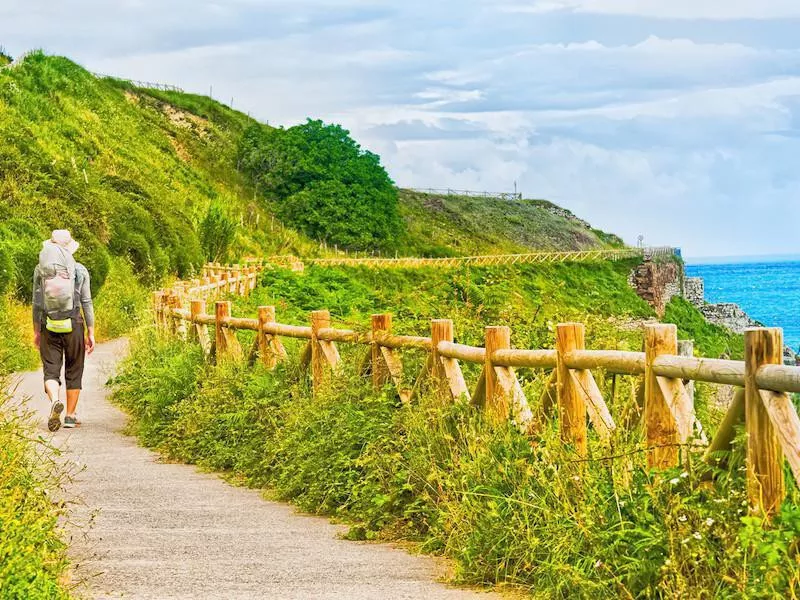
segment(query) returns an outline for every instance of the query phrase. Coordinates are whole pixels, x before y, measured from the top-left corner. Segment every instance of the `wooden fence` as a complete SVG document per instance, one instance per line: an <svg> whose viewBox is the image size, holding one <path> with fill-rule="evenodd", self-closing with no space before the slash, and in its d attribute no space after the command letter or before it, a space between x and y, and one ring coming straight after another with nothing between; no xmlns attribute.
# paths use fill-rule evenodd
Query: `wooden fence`
<svg viewBox="0 0 800 600"><path fill-rule="evenodd" d="M497 199L509 201L521 201L523 198L523 194L519 192L496 192L484 191L462 190L447 188L442 189L426 188L410 188L410 191L433 195L439 195L468 197L492 199Z"/></svg>
<svg viewBox="0 0 800 600"><path fill-rule="evenodd" d="M437 267L444 268L456 268L468 266L494 266L524 264L578 262L588 262L604 260L623 260L631 258L653 258L675 255L675 249L670 247L657 247L653 248L627 248L603 250L591 250L556 252L541 252L518 254L504 254L432 258L406 257L391 258L371 257L358 258L342 257L307 259L306 264L331 267L343 266L348 267L364 267L376 269ZM264 259L249 259L249 263L263 265L269 264L303 271L304 262L293 256L277 256Z"/></svg>
<svg viewBox="0 0 800 600"><path fill-rule="evenodd" d="M217 300L213 315L206 312L206 297L223 292L246 294L255 286L257 267L207 267L204 279L155 295L156 323L162 328L200 343L217 361L246 357L235 334L235 330L255 331L254 344L246 356L251 365L259 360L270 369L288 356L280 338L293 338L306 341L299 360L310 373L315 392L335 375L342 361L336 344L357 344L369 348L363 368L378 389L392 381L402 402L412 402L423 389L435 388L454 400L465 401L483 409L494 419L510 419L525 433L535 437L550 409L557 409L562 440L573 446L580 457L586 457L588 424L606 441L617 426L593 375L592 370L643 377L643 413L644 447L650 467L669 468L686 460L690 446L706 445L705 458L710 464L734 443L734 427L744 419L746 429L748 494L753 512L774 515L785 496L784 459L788 460L795 478L800 485L800 419L788 393L800 393L800 367L782 365L782 329L755 328L745 331L745 361L739 361L679 356L676 325L651 323L644 328L645 352L586 349L582 323L558 324L554 349L512 349L509 326L487 326L483 348L456 343L451 319L431 320L430 336L393 335L391 314L373 314L370 332L332 328L329 310L313 311L306 326L277 323L275 307L261 306L256 319L232 317L230 301ZM727 414L710 443L694 434L698 426L686 381L733 385L738 388ZM552 370L542 400L543 410L532 411L514 371L518 369ZM401 349L415 349L426 354L423 368L410 387L404 383ZM480 377L469 387L459 362L482 365Z"/></svg>

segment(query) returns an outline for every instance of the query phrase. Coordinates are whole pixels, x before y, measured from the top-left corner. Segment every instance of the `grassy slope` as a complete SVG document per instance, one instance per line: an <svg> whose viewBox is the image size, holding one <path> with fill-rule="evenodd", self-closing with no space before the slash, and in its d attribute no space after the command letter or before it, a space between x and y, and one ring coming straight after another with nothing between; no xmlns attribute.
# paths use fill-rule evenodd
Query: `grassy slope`
<svg viewBox="0 0 800 600"><path fill-rule="evenodd" d="M7 222L14 219L27 221L42 236L51 228L67 225L85 245L89 259L93 248L108 247L114 255L130 255L135 261L154 264L162 272L186 272L203 257L199 254L196 227L212 200L219 202L243 222L237 252L306 252L311 246L302 237L282 228L269 234L257 231L256 222L267 223L267 216L253 199L253 193L235 170L236 145L242 131L251 121L245 116L203 97L132 90L119 81L98 79L68 59L33 54L17 67L0 71L0 134L5 141L0 150L0 199L0 220ZM138 256L141 236L151 242L146 257ZM196 116L174 107L177 103L203 116ZM173 247L171 255L163 256L166 247Z"/></svg>
<svg viewBox="0 0 800 600"><path fill-rule="evenodd" d="M543 200L526 200L515 202L498 199L435 195L406 190L400 190L401 211L408 228L407 250L409 254L438 256L528 252L532 250L577 250L622 246L622 241L617 237L591 228L565 210Z"/></svg>

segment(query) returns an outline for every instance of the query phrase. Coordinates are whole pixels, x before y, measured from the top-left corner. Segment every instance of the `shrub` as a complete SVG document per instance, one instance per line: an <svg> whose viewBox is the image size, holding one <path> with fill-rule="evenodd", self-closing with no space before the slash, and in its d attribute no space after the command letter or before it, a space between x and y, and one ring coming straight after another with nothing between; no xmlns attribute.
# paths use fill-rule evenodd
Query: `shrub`
<svg viewBox="0 0 800 600"><path fill-rule="evenodd" d="M150 295L148 291L135 276L132 265L124 259L113 259L106 283L94 300L94 305L97 322L96 336L101 340L115 338L126 334L141 324L147 308Z"/></svg>
<svg viewBox="0 0 800 600"><path fill-rule="evenodd" d="M376 154L362 150L343 128L337 125L326 125L319 121L309 120L304 124L284 130L255 125L246 131L239 146L240 164L258 186L271 198L276 199L279 213L288 222L309 235L343 247L356 248L394 248L403 229L399 214L397 191Z"/></svg>
<svg viewBox="0 0 800 600"><path fill-rule="evenodd" d="M236 224L223 210L218 204L212 202L199 228L199 232L201 243L206 260L213 262L223 262L227 260L228 253L236 234Z"/></svg>

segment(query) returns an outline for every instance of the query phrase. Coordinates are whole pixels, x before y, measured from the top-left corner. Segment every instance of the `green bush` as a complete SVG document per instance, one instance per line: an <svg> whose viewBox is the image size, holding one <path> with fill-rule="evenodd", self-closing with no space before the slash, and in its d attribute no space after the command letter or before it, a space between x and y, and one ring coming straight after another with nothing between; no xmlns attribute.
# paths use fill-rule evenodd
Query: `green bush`
<svg viewBox="0 0 800 600"><path fill-rule="evenodd" d="M52 449L43 446L29 420L18 415L18 408L10 406L8 398L4 394L0 399L0 597L9 600L55 600L68 598L66 571L68 565L61 523L66 514L64 504L56 501L66 474L58 468L52 458ZM5 390L8 382L0 377L0 390Z"/></svg>
<svg viewBox="0 0 800 600"><path fill-rule="evenodd" d="M132 265L124 259L117 258L112 261L106 283L94 299L94 306L97 323L96 335L100 340L110 339L126 335L142 323L149 303L150 294L135 275Z"/></svg>
<svg viewBox="0 0 800 600"><path fill-rule="evenodd" d="M212 203L199 227L200 238L206 261L214 262L226 262L230 248L235 238L236 230L236 224L223 210L218 204Z"/></svg>
<svg viewBox="0 0 800 600"><path fill-rule="evenodd" d="M284 130L255 125L246 131L240 143L239 163L266 195L276 201L278 213L287 222L313 237L341 247L358 249L395 248L402 229L398 206L397 191L377 155L362 149L342 127L308 119L307 123Z"/></svg>
<svg viewBox="0 0 800 600"><path fill-rule="evenodd" d="M32 333L31 307L22 305L12 297L0 295L0 331L4 332L0 340L0 378L11 373L34 368L38 362L38 354L29 340Z"/></svg>

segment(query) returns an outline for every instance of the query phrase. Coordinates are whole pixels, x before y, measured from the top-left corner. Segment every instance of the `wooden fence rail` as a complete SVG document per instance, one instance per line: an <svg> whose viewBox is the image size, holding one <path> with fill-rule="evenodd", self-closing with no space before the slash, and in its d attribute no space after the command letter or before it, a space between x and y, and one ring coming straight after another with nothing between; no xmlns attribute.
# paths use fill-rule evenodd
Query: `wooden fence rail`
<svg viewBox="0 0 800 600"><path fill-rule="evenodd" d="M432 320L430 336L392 335L392 317L388 314L373 314L370 332L332 328L329 311L313 311L308 326L278 324L274 307L259 307L258 318L233 318L228 301L217 300L213 314L206 313L204 298L223 292L247 295L256 284L256 267L208 267L202 280L155 294L155 320L159 327L202 344L218 362L237 356L272 368L288 356L279 338L293 338L306 341L300 359L304 368L309 369L315 394L337 373L341 360L336 343L367 345L363 373L371 376L376 389L392 382L402 402L410 402L425 389L436 389L452 399L473 403L495 419L511 419L520 430L534 436L546 414L532 411L514 369L525 368L552 370L544 392L545 406L554 403L558 410L561 438L582 457L587 457L589 424L603 440L608 438L617 427L592 371L641 376L644 380L644 448L651 468L668 468L683 463L689 446L706 445L705 460L715 464L718 452L732 448L734 427L744 419L747 436L747 482L752 512L774 515L785 496L783 461L787 459L795 478L800 485L800 419L788 393L800 391L800 367L781 365L782 329L754 328L745 332L746 360L738 361L679 356L676 325L645 324L645 352L633 352L585 349L583 324L564 323L557 325L555 349L511 349L509 327L486 327L484 348L455 343L452 320ZM733 385L741 388L710 444L696 418L686 380ZM408 386L399 349L417 349L426 353L423 369ZM254 343L246 357L235 335L235 329L256 332ZM481 365L480 375L471 387L467 384L460 363ZM191 298L190 310L182 308L187 298Z"/></svg>

